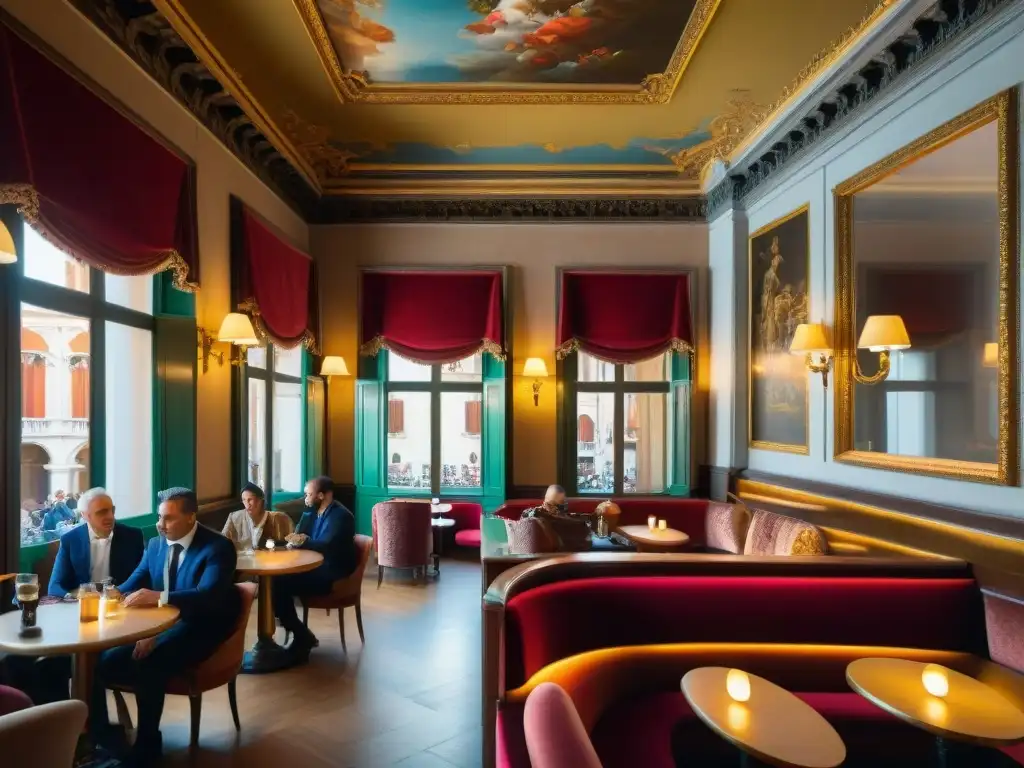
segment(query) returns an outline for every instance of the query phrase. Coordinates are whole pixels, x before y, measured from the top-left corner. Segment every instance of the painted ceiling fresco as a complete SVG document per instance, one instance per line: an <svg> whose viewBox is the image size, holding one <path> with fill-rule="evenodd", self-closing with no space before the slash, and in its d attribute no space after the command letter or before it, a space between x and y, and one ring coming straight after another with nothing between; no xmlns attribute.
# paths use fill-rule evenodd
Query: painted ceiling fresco
<svg viewBox="0 0 1024 768"><path fill-rule="evenodd" d="M640 84L647 75L666 71L695 5L695 0L446 0L317 0L324 24L339 60L347 70L364 72L369 83Z"/></svg>

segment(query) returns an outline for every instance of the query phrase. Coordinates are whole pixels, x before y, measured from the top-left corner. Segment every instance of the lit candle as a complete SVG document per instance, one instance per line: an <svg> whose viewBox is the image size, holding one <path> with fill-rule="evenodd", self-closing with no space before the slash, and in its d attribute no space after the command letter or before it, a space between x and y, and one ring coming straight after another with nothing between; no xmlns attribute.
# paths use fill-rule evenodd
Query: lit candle
<svg viewBox="0 0 1024 768"><path fill-rule="evenodd" d="M657 525L657 518L654 516L648 516L648 523L649 529L653 531Z"/></svg>
<svg viewBox="0 0 1024 768"><path fill-rule="evenodd" d="M275 549L276 545L275 541L271 539L267 539L269 540L266 543L266 547L268 551L272 551Z"/></svg>
<svg viewBox="0 0 1024 768"><path fill-rule="evenodd" d="M751 691L749 676L744 671L736 669L730 669L727 674L726 681L726 687L728 695L736 702L745 702L749 700Z"/></svg>
<svg viewBox="0 0 1024 768"><path fill-rule="evenodd" d="M949 683L947 671L942 666L935 664L927 664L922 672L922 682L926 691L930 694L939 698L945 697L949 691Z"/></svg>
<svg viewBox="0 0 1024 768"><path fill-rule="evenodd" d="M658 526L659 530L663 531L667 530L667 521L664 519L660 519L658 522Z"/></svg>

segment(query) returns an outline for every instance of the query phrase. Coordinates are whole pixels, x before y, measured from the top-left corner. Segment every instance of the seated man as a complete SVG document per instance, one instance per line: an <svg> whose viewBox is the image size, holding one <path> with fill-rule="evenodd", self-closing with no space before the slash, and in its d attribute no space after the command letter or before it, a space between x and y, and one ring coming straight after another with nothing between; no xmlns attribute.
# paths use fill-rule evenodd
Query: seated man
<svg viewBox="0 0 1024 768"><path fill-rule="evenodd" d="M63 490L57 490L54 495L54 499L50 507L46 511L43 517L42 529L46 531L54 531L59 527L74 520L74 515L67 506L65 500L65 495Z"/></svg>
<svg viewBox="0 0 1024 768"><path fill-rule="evenodd" d="M180 609L179 622L161 634L103 652L97 666L90 708L93 737L102 743L111 735L106 693L107 684L132 685L138 708L137 738L128 757L129 765L144 766L159 762L162 752L160 725L167 681L210 657L234 631L241 610L239 594L232 580L237 562L234 548L226 538L198 524L198 504L193 490L174 488L161 492L157 529L160 535L150 541L140 565L121 588L127 595L124 605L127 610L157 606L161 601Z"/></svg>
<svg viewBox="0 0 1024 768"><path fill-rule="evenodd" d="M522 519L533 518L540 520L545 524L552 536L558 540L558 549L562 551L577 551L589 549L590 543L590 531L586 521L588 515L578 516L569 514L564 487L557 485L550 485L546 491L543 505L523 510Z"/></svg>
<svg viewBox="0 0 1024 768"><path fill-rule="evenodd" d="M230 514L221 533L232 541L237 551L255 550L265 548L267 540L282 541L292 532L292 523L288 515L282 512L266 510L264 490L252 483L247 483L242 487L241 498L244 508Z"/></svg>
<svg viewBox="0 0 1024 768"><path fill-rule="evenodd" d="M115 507L111 498L103 488L91 488L83 494L79 503L85 523L70 530L62 536L48 588L48 595L60 598L75 592L83 583L98 583L110 578L116 586L127 580L141 560L144 549L144 537L141 529L115 522Z"/></svg>
<svg viewBox="0 0 1024 768"><path fill-rule="evenodd" d="M292 634L294 639L288 647L296 662L307 661L310 650L319 642L298 618L294 601L296 597L330 594L334 581L347 577L355 570L357 563L354 516L348 509L333 499L334 483L329 477L321 476L307 482L304 488L306 509L293 534L285 538L292 547L311 549L324 555L324 562L313 571L282 576L274 580L273 599L274 611L283 628Z"/></svg>

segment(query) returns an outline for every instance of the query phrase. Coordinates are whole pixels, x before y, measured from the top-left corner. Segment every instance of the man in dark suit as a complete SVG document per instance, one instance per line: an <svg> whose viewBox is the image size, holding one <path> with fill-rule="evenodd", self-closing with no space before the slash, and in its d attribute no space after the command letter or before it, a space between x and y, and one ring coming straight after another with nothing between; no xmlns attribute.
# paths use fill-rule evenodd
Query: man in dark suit
<svg viewBox="0 0 1024 768"><path fill-rule="evenodd" d="M128 579L142 558L144 550L144 539L141 529L115 522L115 507L111 498L103 488L92 488L81 496L80 505L85 523L70 530L62 536L47 592L52 596L62 598L69 593L75 592L81 584L111 579L116 586Z"/></svg>
<svg viewBox="0 0 1024 768"><path fill-rule="evenodd" d="M310 650L318 644L317 639L298 618L294 602L296 597L329 594L335 580L347 577L355 570L357 563L354 516L348 509L334 499L334 484L330 477L320 476L307 482L304 489L306 509L299 521L295 532L285 538L291 547L310 549L322 554L325 561L314 570L304 573L283 576L274 580L273 598L274 612L284 629L294 635L289 650L297 663L307 660Z"/></svg>
<svg viewBox="0 0 1024 768"><path fill-rule="evenodd" d="M137 739L127 759L130 766L145 766L158 762L162 753L162 742L159 726L163 708L167 681L211 656L233 632L239 617L240 599L233 580L237 560L234 548L226 538L197 523L198 504L194 492L183 487L161 491L157 529L160 535L151 540L142 561L121 588L127 595L124 605L128 609L158 606L161 602L180 609L179 622L159 635L103 652L99 660L91 705L94 736L100 742L109 741L109 718L106 701L106 684L131 684L135 690L138 709Z"/></svg>

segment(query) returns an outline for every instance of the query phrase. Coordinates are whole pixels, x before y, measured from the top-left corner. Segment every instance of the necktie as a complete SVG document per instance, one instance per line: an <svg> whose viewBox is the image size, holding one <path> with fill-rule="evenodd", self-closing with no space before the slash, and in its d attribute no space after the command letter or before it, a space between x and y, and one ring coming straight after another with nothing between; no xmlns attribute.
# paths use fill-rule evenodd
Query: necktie
<svg viewBox="0 0 1024 768"><path fill-rule="evenodd" d="M175 590L177 573L178 573L180 555L183 550L182 545L176 543L172 545L167 578L167 582L164 590L169 592Z"/></svg>

